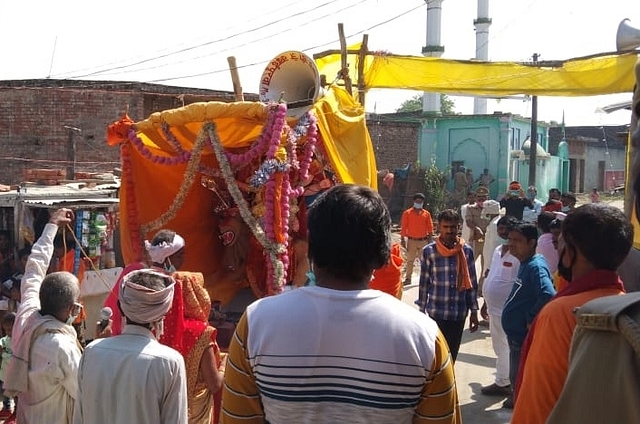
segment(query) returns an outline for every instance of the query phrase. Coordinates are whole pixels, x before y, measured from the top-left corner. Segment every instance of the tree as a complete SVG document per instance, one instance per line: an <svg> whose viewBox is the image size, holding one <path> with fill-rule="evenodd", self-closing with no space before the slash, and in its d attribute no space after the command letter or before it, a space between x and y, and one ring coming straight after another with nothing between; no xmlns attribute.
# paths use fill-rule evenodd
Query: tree
<svg viewBox="0 0 640 424"><path fill-rule="evenodd" d="M422 102L423 94L416 94L411 98L404 101L396 111L397 112L405 112L422 111ZM442 94L440 98L440 112L444 115L450 115L455 114L455 102L445 94Z"/></svg>

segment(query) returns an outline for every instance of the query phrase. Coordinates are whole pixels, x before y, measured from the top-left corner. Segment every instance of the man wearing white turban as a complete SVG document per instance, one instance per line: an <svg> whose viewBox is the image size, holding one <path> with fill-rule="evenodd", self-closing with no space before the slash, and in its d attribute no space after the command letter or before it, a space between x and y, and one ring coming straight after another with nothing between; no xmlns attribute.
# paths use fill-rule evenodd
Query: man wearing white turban
<svg viewBox="0 0 640 424"><path fill-rule="evenodd" d="M145 246L152 268L158 271L170 274L180 269L184 261L185 245L185 239L172 230L166 229L162 229L158 231L150 242L145 239ZM120 289L123 278L129 273L135 270L148 267L149 266L141 263L133 263L126 266L119 277L111 292L105 301L104 307L110 307L113 313L111 329L113 335L118 335L122 332L123 324L123 318L117 305L118 303Z"/></svg>
<svg viewBox="0 0 640 424"><path fill-rule="evenodd" d="M131 272L125 276L120 287L118 305L127 322L121 335L94 341L86 348L81 360L78 372L78 395L74 413L74 424L88 423L105 424L130 422L141 424L162 424L187 423L187 401L186 372L182 355L177 351L156 341L162 333L163 321L172 304L175 281L171 276L153 269L142 269Z"/></svg>

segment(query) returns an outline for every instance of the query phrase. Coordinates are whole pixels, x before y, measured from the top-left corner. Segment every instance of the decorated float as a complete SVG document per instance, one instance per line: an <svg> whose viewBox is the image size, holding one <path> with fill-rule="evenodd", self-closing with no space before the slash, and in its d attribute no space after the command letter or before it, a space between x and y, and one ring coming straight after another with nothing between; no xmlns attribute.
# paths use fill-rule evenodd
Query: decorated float
<svg viewBox="0 0 640 424"><path fill-rule="evenodd" d="M312 59L299 52L285 52L274 58L265 70L260 82L260 102L194 103L181 108L154 113L143 121L134 122L126 115L108 128L108 144L120 146L122 162L122 181L120 194L122 254L126 263L145 259L144 240L149 240L160 228L169 228L181 234L186 240L185 270L202 272L211 298L224 306L230 303L240 291L248 289L256 298L279 293L288 285L303 285L308 267L306 252L306 215L308 206L317 194L335 184L356 183L376 187L375 160L372 145L366 126L364 109L341 87L331 84L321 86L318 71Z"/></svg>

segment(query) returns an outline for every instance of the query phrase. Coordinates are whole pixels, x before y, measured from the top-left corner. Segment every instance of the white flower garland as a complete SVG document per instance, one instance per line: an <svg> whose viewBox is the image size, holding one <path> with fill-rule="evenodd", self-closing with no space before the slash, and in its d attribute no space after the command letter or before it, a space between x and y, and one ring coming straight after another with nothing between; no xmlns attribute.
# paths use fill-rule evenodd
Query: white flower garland
<svg viewBox="0 0 640 424"><path fill-rule="evenodd" d="M284 285L284 265L278 256L286 252L286 246L280 243L276 243L268 239L265 232L251 212L248 204L238 186L219 138L217 132L214 122L206 122L203 126L202 131L206 131L209 136L210 143L213 149L224 180L228 187L231 196L238 207L240 214L258 241L263 247L268 254L274 270L274 281L277 287Z"/></svg>

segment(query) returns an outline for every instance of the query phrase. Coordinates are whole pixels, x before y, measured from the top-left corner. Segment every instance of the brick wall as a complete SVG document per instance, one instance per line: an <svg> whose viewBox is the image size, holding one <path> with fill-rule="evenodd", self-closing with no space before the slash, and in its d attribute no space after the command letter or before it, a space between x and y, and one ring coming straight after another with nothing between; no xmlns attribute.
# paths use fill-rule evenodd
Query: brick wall
<svg viewBox="0 0 640 424"><path fill-rule="evenodd" d="M407 164L415 165L418 158L418 144L420 128L420 123L416 122L397 122L379 121L375 119L369 119L367 124L374 148L378 170L385 169L389 169L393 172L394 169L403 167Z"/></svg>
<svg viewBox="0 0 640 424"><path fill-rule="evenodd" d="M76 172L108 172L119 166L119 148L105 145L107 126L121 117L128 106L130 117L135 121L144 119L154 112L179 107L185 104L201 101L234 101L231 93L208 90L163 86L153 84L47 80L26 80L22 81L0 81L0 162L2 166L0 173L0 183L15 184L22 181L24 170L33 168L48 169L67 169L73 162L72 143L75 142ZM256 100L250 94L246 100ZM76 128L81 131L70 129L64 126Z"/></svg>

